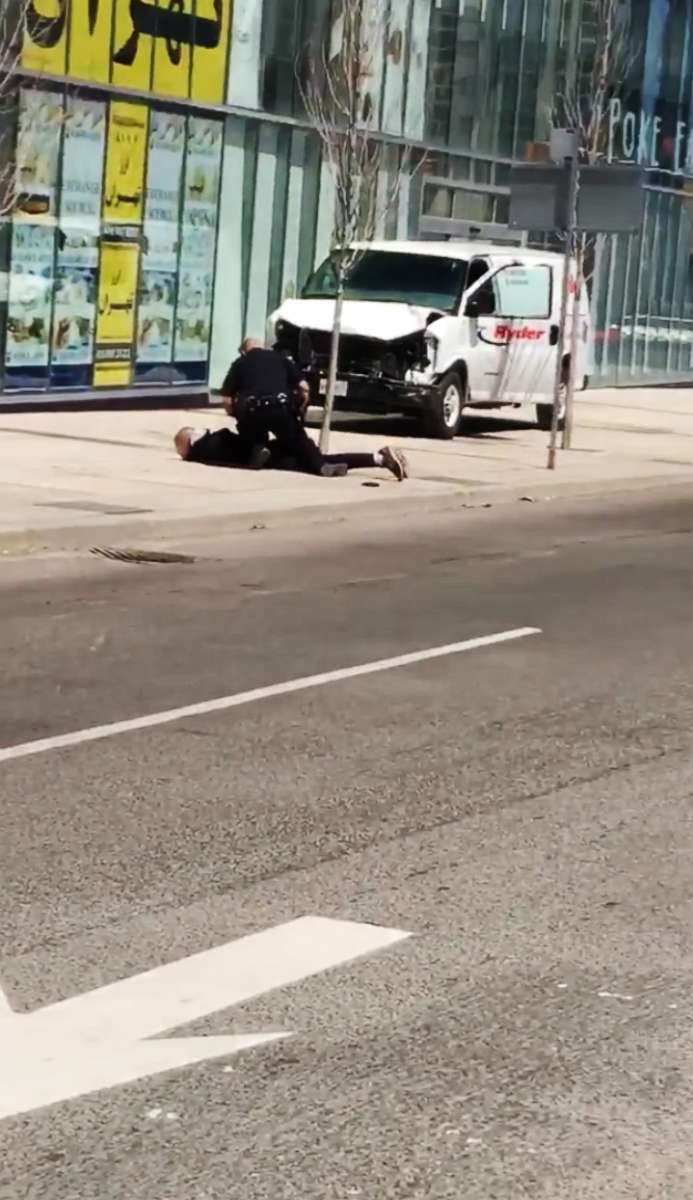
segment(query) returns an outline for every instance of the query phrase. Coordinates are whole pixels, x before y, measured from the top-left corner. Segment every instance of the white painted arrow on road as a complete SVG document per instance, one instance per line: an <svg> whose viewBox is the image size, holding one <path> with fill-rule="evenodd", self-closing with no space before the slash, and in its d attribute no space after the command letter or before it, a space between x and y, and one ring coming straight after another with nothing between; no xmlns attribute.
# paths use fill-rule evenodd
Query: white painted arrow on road
<svg viewBox="0 0 693 1200"><path fill-rule="evenodd" d="M394 944L410 936L405 931L317 917L304 917L26 1014L13 1013L0 989L0 1119L174 1069L231 1054L292 1035L286 1032L147 1040L167 1031Z"/></svg>

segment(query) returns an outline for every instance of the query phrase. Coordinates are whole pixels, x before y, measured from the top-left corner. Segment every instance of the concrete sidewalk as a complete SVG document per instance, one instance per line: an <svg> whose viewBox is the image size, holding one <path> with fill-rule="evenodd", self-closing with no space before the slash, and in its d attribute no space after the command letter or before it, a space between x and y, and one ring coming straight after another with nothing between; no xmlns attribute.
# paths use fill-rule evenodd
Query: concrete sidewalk
<svg viewBox="0 0 693 1200"><path fill-rule="evenodd" d="M0 549L5 553L111 544L117 539L172 539L182 531L196 534L291 520L335 518L361 505L365 521L371 510L398 512L485 502L580 493L595 495L609 489L628 489L693 479L693 390L637 389L584 392L577 400L575 450L560 455L557 472L545 471L547 434L507 416L471 417L466 433L450 444L411 436L412 427L405 422L338 417L331 450L376 449L389 441L406 449L413 477L401 486L384 471L357 472L342 480L326 480L290 473L223 470L182 463L173 452L171 436L182 423L218 427L226 421L220 411L0 413Z"/></svg>

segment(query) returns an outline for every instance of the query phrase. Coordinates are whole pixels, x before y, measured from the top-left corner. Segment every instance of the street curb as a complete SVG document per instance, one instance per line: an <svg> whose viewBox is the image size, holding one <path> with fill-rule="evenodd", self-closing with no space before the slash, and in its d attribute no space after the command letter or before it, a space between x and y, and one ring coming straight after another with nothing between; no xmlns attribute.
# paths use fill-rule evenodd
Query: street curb
<svg viewBox="0 0 693 1200"><path fill-rule="evenodd" d="M150 520L101 522L97 524L0 533L0 554L20 557L43 554L87 551L96 546L152 548L152 543L169 546L189 539L210 540L226 534L308 527L315 525L361 523L369 517L390 518L399 521L408 515L417 516L524 503L542 503L576 499L593 500L607 495L639 493L677 487L691 481L691 473L674 475L633 476L615 480L564 482L559 479L527 487L460 487L428 497L417 495L349 503L310 505L274 511L263 510L190 517L171 516Z"/></svg>
<svg viewBox="0 0 693 1200"><path fill-rule="evenodd" d="M3 393L0 405L0 417L5 414L12 415L47 413L98 412L127 412L172 411L194 408L204 410L219 405L219 400L208 387L176 385L170 385L170 390L149 386L131 389L126 396L120 391L108 391L104 393L99 390L55 393Z"/></svg>

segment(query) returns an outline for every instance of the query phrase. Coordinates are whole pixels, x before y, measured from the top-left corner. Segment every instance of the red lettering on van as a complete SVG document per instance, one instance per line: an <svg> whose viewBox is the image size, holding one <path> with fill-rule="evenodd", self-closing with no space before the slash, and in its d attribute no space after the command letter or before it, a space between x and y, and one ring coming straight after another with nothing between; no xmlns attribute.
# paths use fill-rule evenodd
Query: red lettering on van
<svg viewBox="0 0 693 1200"><path fill-rule="evenodd" d="M498 339L507 341L508 342L516 340L531 341L536 341L540 339L544 336L544 330L536 329L529 327L515 327L500 324L496 327L494 336Z"/></svg>

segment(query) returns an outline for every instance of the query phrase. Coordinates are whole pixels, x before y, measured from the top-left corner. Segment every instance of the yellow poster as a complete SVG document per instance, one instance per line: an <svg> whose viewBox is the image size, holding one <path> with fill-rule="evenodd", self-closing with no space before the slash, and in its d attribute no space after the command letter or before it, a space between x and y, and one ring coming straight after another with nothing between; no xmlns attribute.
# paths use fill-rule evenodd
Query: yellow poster
<svg viewBox="0 0 693 1200"><path fill-rule="evenodd" d="M159 8L154 51L153 91L158 94L186 99L189 95L192 57L191 53L195 32L195 0L177 0L166 8Z"/></svg>
<svg viewBox="0 0 693 1200"><path fill-rule="evenodd" d="M21 67L34 72L61 75L65 73L66 61L68 0L28 0L24 12L24 31L21 56Z"/></svg>
<svg viewBox="0 0 693 1200"><path fill-rule="evenodd" d="M139 225L142 221L148 122L148 110L146 106L116 101L110 103L109 114L103 216L104 222Z"/></svg>
<svg viewBox="0 0 693 1200"><path fill-rule="evenodd" d="M106 242L102 244L100 265L94 377L95 386L122 386L131 383L135 346L135 311L139 258L139 244L124 242Z"/></svg>
<svg viewBox="0 0 693 1200"><path fill-rule="evenodd" d="M70 7L71 12L68 42L68 76L77 79L108 83L110 79L110 50L114 0L71 0Z"/></svg>
<svg viewBox="0 0 693 1200"><path fill-rule="evenodd" d="M155 0L114 0L115 12L112 58L112 83L146 93L150 91L153 53L153 36L156 31L159 11Z"/></svg>
<svg viewBox="0 0 693 1200"><path fill-rule="evenodd" d="M197 101L218 104L226 102L226 72L230 49L230 34L233 5L233 0L197 0L195 29L192 56L191 98Z"/></svg>

